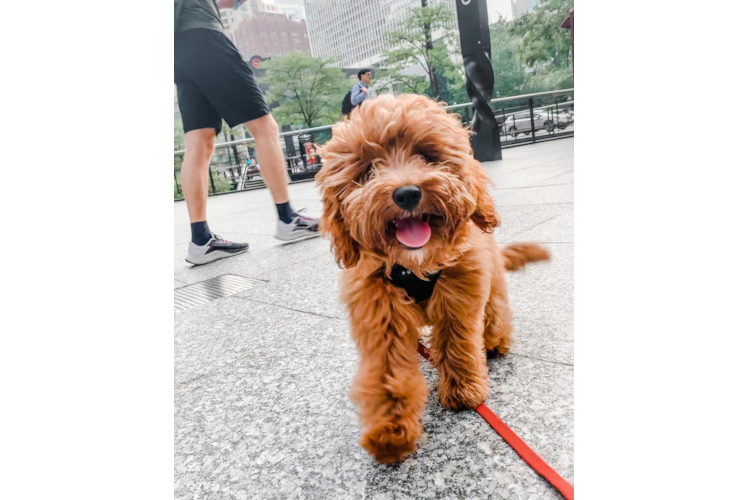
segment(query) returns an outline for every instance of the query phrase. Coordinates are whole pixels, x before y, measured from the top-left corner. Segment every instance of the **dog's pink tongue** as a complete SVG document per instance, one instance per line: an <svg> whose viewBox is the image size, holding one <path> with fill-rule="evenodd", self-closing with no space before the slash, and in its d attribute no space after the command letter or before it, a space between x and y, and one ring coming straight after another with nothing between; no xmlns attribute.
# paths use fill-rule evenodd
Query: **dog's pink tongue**
<svg viewBox="0 0 748 500"><path fill-rule="evenodd" d="M425 222L413 217L397 220L397 227L396 236L399 241L404 245L411 248L419 248L423 246L429 241L431 234L430 226Z"/></svg>

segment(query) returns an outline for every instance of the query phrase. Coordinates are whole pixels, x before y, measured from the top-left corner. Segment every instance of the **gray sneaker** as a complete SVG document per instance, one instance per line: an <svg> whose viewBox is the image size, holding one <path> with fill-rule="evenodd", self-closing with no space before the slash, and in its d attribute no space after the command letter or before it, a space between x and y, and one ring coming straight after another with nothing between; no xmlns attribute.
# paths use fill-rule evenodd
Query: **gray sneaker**
<svg viewBox="0 0 748 500"><path fill-rule="evenodd" d="M190 263L196 265L202 265L220 259L244 253L248 250L248 243L235 243L222 239L220 236L213 234L211 239L204 246L199 246L192 242L189 243L188 255L185 260Z"/></svg>
<svg viewBox="0 0 748 500"><path fill-rule="evenodd" d="M318 230L319 226L319 219L307 217L298 214L291 222L287 224L280 220L277 221L277 229L275 237L280 240L285 241L298 241L317 237L321 235Z"/></svg>

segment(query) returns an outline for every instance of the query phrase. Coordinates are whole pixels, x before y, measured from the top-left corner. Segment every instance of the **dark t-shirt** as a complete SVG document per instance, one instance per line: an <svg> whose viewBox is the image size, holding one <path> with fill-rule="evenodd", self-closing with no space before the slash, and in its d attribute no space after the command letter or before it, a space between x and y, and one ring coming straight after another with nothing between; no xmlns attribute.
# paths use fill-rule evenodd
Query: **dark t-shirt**
<svg viewBox="0 0 748 500"><path fill-rule="evenodd" d="M205 28L223 31L223 27L218 9L213 0L175 0L175 34L189 29L198 28Z"/></svg>

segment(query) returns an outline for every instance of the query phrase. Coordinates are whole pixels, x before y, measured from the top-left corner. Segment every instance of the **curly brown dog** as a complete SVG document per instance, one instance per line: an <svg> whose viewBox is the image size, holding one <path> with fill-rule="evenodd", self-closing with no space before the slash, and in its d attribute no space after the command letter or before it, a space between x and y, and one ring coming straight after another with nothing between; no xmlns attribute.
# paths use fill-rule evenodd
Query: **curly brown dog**
<svg viewBox="0 0 748 500"><path fill-rule="evenodd" d="M323 148L324 166L316 177L325 202L321 229L330 235L337 262L344 268L341 286L360 356L360 367L352 391L364 429L361 443L379 462L393 463L413 451L422 432L420 418L429 390L419 368L418 337L425 326L432 326L431 355L439 374L438 396L443 407L454 410L474 408L485 400L488 394L486 355L507 354L511 341L511 311L508 305L504 269L518 269L532 261L548 259L546 251L534 244L511 245L501 250L490 233L501 223L488 189L490 179L472 155L468 131L437 103L423 96L404 95L367 101L334 129L332 138Z"/></svg>

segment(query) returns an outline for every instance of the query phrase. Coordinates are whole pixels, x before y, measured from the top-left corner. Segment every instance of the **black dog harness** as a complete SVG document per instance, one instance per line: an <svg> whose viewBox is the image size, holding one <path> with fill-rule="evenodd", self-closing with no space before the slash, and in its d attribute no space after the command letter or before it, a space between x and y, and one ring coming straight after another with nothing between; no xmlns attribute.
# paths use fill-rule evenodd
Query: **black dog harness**
<svg viewBox="0 0 748 500"><path fill-rule="evenodd" d="M427 300L432 296L435 285L441 273L441 270L427 276L429 281L423 281L411 271L396 263L392 268L391 276L389 280L392 284L405 290L408 296L416 302L421 302Z"/></svg>

